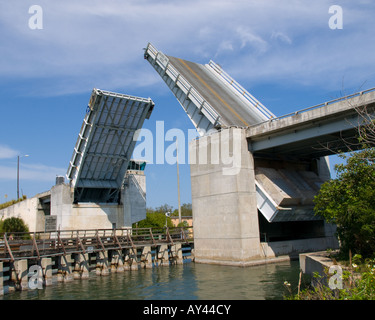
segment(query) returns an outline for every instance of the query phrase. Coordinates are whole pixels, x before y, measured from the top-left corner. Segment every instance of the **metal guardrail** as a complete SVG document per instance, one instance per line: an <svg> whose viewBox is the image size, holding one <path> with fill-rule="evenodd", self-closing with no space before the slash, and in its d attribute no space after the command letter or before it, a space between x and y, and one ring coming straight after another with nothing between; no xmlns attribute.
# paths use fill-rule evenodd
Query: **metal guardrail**
<svg viewBox="0 0 375 320"><path fill-rule="evenodd" d="M268 120L272 118L277 117L270 111L259 101L245 89L236 81L228 74L217 64L211 60L208 65L210 67L230 86L241 96L253 107L255 111L260 113L262 116Z"/></svg>
<svg viewBox="0 0 375 320"><path fill-rule="evenodd" d="M250 126L251 127L259 126L258 125L275 121L302 113L325 106L352 98L359 96L361 96L364 94L375 91L375 87L371 88L363 91L361 91L345 96L335 99L316 105L303 109L283 115L278 117L272 118L266 121Z"/></svg>
<svg viewBox="0 0 375 320"><path fill-rule="evenodd" d="M214 126L223 124L220 121L220 116L215 110L198 92L173 66L169 61L169 60L162 52L157 50L151 43L148 43L147 47L145 50L145 57L147 56L151 57L154 61L154 63L158 65L172 80L189 98L190 100L194 102L197 107L209 118L210 122L214 124Z"/></svg>
<svg viewBox="0 0 375 320"><path fill-rule="evenodd" d="M193 242L193 231L192 227L158 228L135 228L113 229L77 230L25 233L8 233L0 234L0 261L14 261L20 259L39 259L43 257L49 257L77 253L89 253L110 250L135 249L147 245L155 245L181 243L189 243Z"/></svg>

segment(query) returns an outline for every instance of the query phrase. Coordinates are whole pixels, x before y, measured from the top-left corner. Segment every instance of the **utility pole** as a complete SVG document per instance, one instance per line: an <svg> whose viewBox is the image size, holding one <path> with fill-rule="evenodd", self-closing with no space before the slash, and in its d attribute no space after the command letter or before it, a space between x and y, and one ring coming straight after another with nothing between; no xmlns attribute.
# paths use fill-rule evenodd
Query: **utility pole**
<svg viewBox="0 0 375 320"><path fill-rule="evenodd" d="M179 219L179 223L183 222L182 221L181 211L180 196L180 187L179 174L179 170L178 153L178 139L176 136L176 149L177 171L177 176L178 194L178 205Z"/></svg>
<svg viewBox="0 0 375 320"><path fill-rule="evenodd" d="M22 158L23 156L18 155L17 158L17 200L19 200L20 199L19 194L19 168L20 158L21 156ZM28 157L30 155L23 155L25 156L23 157Z"/></svg>

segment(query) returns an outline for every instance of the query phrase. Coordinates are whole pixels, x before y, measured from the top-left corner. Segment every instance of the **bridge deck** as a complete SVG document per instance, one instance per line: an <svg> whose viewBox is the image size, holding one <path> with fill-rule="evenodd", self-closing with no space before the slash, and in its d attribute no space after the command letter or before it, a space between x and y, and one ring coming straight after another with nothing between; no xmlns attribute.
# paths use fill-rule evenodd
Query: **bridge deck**
<svg viewBox="0 0 375 320"><path fill-rule="evenodd" d="M354 149L361 146L358 142L358 126L364 125L370 119L364 119L361 115L359 111L365 108L371 117L374 113L375 107L375 87L367 90L350 95L280 117L247 128L247 137L250 142L250 147L253 152L259 154L277 155L286 154L309 158L316 158L332 154L333 152L346 151L349 144Z"/></svg>
<svg viewBox="0 0 375 320"><path fill-rule="evenodd" d="M77 230L46 232L5 234L1 237L0 246L0 261L13 261L21 259L39 259L42 257L47 257L58 256L75 253L85 253L109 250L135 249L149 245L157 246L162 244L189 243L193 242L192 231L192 227L176 227L159 229L143 228L84 230Z"/></svg>
<svg viewBox="0 0 375 320"><path fill-rule="evenodd" d="M220 114L222 122L228 126L236 126L245 127L259 123L264 121L264 119L241 100L225 83L221 81L204 65L180 59L172 56L168 56L169 61L178 71L193 87L197 89L203 98Z"/></svg>

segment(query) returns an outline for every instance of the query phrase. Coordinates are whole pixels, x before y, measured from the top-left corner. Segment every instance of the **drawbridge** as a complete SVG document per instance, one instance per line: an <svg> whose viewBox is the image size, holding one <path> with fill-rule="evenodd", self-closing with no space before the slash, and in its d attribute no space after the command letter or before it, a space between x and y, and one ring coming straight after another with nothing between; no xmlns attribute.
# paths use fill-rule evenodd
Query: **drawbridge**
<svg viewBox="0 0 375 320"><path fill-rule="evenodd" d="M251 125L266 121L275 116L260 102L224 71L219 65L212 61L205 65L200 64L174 57L166 55L156 49L153 45L149 43L145 51L145 57L159 74L173 93L201 136L210 131L234 126L239 127L247 127Z"/></svg>
<svg viewBox="0 0 375 320"><path fill-rule="evenodd" d="M150 117L154 104L152 100L98 89L93 89L87 110L72 156L67 173L67 177L74 190L74 203L83 202L114 203L119 202L119 195L126 178L126 174L136 142L133 138L136 131L142 127L144 120Z"/></svg>
<svg viewBox="0 0 375 320"><path fill-rule="evenodd" d="M201 136L210 131L215 131L230 127L246 128L270 121L277 117L259 101L230 76L217 64L212 61L205 65L200 64L165 55L149 43L145 51L145 57L158 73L173 93ZM276 221L286 221L315 220L312 208L312 199L323 180L314 173L295 171L291 173L287 170L281 171L277 169L258 167L255 172L255 180L257 195L257 205L259 210L269 222Z"/></svg>
<svg viewBox="0 0 375 320"><path fill-rule="evenodd" d="M222 69L219 65L212 61L205 65L166 55L149 43L143 54L171 90L201 136L230 127L247 128L246 137L250 151L255 160L255 179L258 209L269 222L284 221L296 221L317 220L313 213L313 199L319 190L321 185L329 176L329 170L323 157L332 154L332 150L345 150L344 141L355 141L357 127L362 123L358 116L357 108L364 106L375 107L375 88L371 89L325 103L281 117L277 117L252 95Z"/></svg>

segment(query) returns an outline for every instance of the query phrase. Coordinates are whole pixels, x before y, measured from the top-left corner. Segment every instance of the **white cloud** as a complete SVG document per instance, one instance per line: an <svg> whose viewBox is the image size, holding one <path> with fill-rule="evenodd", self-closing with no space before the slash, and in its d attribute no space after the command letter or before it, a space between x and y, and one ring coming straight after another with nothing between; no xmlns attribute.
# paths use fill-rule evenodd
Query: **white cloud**
<svg viewBox="0 0 375 320"><path fill-rule="evenodd" d="M127 1L123 0L101 1L52 1L41 0L37 3L43 8L44 20L44 30L30 30L27 23L30 16L28 9L34 2L3 2L0 17L3 32L0 36L0 48L2 55L0 62L0 76L11 78L46 79L47 84L42 94L60 94L85 91L93 87L111 88L149 86L160 82L150 66L144 62L142 49L150 41L159 49L168 54L203 63L214 57L217 62L235 72L234 76L250 81L266 81L288 77L292 81L308 82L323 86L329 81L327 75L338 77L350 72L352 81L365 74L375 62L373 33L375 23L371 13L375 5L365 1L357 5L343 0L344 29L339 31L330 30L328 26L328 4L323 0L307 3L301 0L239 1L218 0L214 1L153 1L149 0Z"/></svg>
<svg viewBox="0 0 375 320"><path fill-rule="evenodd" d="M254 33L249 29L245 27L241 26L240 26L236 28L237 37L238 36L240 38L241 42L240 50L241 49L245 48L248 44L252 47L256 49L261 53L267 51L268 47L268 43L259 36Z"/></svg>
<svg viewBox="0 0 375 320"><path fill-rule="evenodd" d="M19 156L19 152L18 151L11 148L5 145L0 145L0 159L7 159L17 157L18 154Z"/></svg>
<svg viewBox="0 0 375 320"><path fill-rule="evenodd" d="M292 44L292 41L289 36L281 32L277 31L278 32L273 32L271 35L271 39L274 39L279 40L283 42L288 44Z"/></svg>
<svg viewBox="0 0 375 320"><path fill-rule="evenodd" d="M56 176L59 175L65 176L66 168L59 168L51 166L47 166L42 164L30 164L20 163L20 177L24 180L46 181L49 182L54 183ZM16 165L12 166L0 165L0 180L16 180L17 170Z"/></svg>

